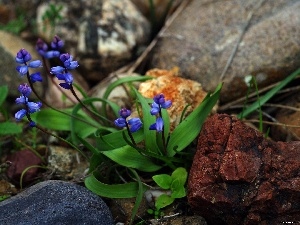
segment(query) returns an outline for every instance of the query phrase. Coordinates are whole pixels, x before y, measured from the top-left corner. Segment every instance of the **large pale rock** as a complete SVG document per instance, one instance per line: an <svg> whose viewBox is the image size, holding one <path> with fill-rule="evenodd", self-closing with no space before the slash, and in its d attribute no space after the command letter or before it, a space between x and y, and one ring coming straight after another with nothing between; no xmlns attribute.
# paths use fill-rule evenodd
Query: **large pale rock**
<svg viewBox="0 0 300 225"><path fill-rule="evenodd" d="M152 53L150 67L169 68L179 66L184 77L199 81L203 86L205 90L213 91L217 84L221 81L220 77L233 50L238 41L244 27L247 23L250 14L254 13L252 19L239 45L233 60L224 76L224 84L221 96L221 101L226 102L245 95L247 87L244 81L245 76L251 74L255 76L260 87L273 83L282 79L300 66L300 40L295 37L300 37L300 2L296 0L286 0L266 1L257 9L259 1L237 0L220 1L208 0L193 0L173 22L159 40Z"/></svg>
<svg viewBox="0 0 300 225"><path fill-rule="evenodd" d="M188 179L188 200L194 211L205 218L209 224L280 224L285 221L300 221L300 142L275 142L264 138L263 135L256 130L249 127L235 118L224 114L216 114L207 120L203 127L199 137L197 151L195 155Z"/></svg>
<svg viewBox="0 0 300 225"><path fill-rule="evenodd" d="M104 76L129 62L135 55L140 47L148 41L150 31L150 27L149 23L137 9L130 0L112 0L70 1L54 0L41 4L38 10L37 16L38 30L39 34L50 41L54 33L60 36L66 43L65 47L66 51L72 53L76 58L80 58L80 69L85 73L85 78L98 81L103 79ZM49 8L51 3L62 7L60 14L62 18L53 28L50 22L42 19L44 14Z"/></svg>

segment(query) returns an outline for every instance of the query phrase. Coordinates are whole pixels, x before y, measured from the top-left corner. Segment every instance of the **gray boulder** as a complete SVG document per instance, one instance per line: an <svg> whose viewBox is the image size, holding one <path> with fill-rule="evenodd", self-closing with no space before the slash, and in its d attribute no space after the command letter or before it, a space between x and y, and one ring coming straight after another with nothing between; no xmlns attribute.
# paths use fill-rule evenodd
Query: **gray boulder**
<svg viewBox="0 0 300 225"><path fill-rule="evenodd" d="M154 49L150 67L169 69L175 66L180 67L183 76L200 82L206 91L213 91L219 82L224 81L224 85L221 96L221 101L226 102L245 95L247 88L244 78L248 75L254 75L260 88L281 80L300 67L300 43L299 39L300 33L300 2L296 0L278 0L274 1L268 0L261 1L237 0L220 1L210 0L193 0L178 16L159 39ZM237 50L226 72L221 76L226 65L231 56L234 49L238 45Z"/></svg>
<svg viewBox="0 0 300 225"><path fill-rule="evenodd" d="M94 194L83 187L72 183L52 180L50 181L42 182L29 188L23 192L11 198L0 203L0 224L7 225L55 225L93 225L97 224L106 225L113 225L113 220L111 214L107 206L100 197Z"/></svg>

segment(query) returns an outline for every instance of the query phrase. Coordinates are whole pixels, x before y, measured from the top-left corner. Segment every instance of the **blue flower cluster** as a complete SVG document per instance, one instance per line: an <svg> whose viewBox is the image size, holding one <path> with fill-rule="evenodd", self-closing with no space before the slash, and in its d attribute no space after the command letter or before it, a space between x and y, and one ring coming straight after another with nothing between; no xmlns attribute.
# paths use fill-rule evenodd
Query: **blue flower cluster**
<svg viewBox="0 0 300 225"><path fill-rule="evenodd" d="M23 76L27 74L32 83L39 81L40 83L42 80L42 78L40 72L37 72L30 75L29 72L29 68L37 68L42 66L42 62L40 60L36 60L30 61L32 58L31 54L26 50L25 49L21 49L17 54L15 60L19 64L16 68L16 69L21 76Z"/></svg>
<svg viewBox="0 0 300 225"><path fill-rule="evenodd" d="M36 45L36 49L41 56L48 59L51 58L59 57L60 61L62 62L63 66L55 66L50 69L50 73L55 75L59 80L63 80L65 82L59 84L62 88L67 89L71 89L73 81L73 77L69 70L73 70L79 66L78 62L73 60L73 56L72 56L68 53L60 53L61 48L63 47L64 43L58 36L55 36L52 42L51 41L51 46L52 50L48 50L48 48L47 44L40 39L38 40Z"/></svg>
<svg viewBox="0 0 300 225"><path fill-rule="evenodd" d="M126 127L131 132L135 132L139 130L142 126L142 122L141 122L140 118L132 118L127 121L127 116L128 118L131 114L131 111L125 108L122 108L119 112L120 118L117 118L114 122L116 126L122 128Z"/></svg>
<svg viewBox="0 0 300 225"><path fill-rule="evenodd" d="M172 101L170 100L165 101L165 97L163 94L159 94L155 96L154 96L153 100L155 101L151 104L151 109L150 111L151 115L155 115L157 117L156 119L156 123L150 125L149 130L155 130L158 132L163 132L164 122L162 118L161 109L166 109L172 106Z"/></svg>
<svg viewBox="0 0 300 225"><path fill-rule="evenodd" d="M27 115L30 118L29 115L35 112L39 111L42 105L41 102L31 102L28 100L28 96L31 94L32 90L28 85L29 84L23 84L19 85L18 89L21 94L22 95L15 100L16 104L22 104L26 107L22 109L15 113L15 117L17 121L20 121L23 117ZM31 119L29 119L30 121L30 126L33 127L36 125Z"/></svg>

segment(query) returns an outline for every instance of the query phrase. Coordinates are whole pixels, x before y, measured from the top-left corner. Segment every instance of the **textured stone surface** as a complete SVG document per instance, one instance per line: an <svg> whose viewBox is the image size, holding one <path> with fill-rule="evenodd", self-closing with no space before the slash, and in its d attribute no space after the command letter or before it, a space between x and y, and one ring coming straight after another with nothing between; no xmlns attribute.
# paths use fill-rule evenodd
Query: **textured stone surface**
<svg viewBox="0 0 300 225"><path fill-rule="evenodd" d="M23 151L19 151L7 156L7 161L11 162L11 164L8 168L6 172L7 175L9 179L10 179L14 182L19 183L22 172L31 166L38 166L42 164L42 160L31 151L29 150L21 150ZM38 167L33 167L29 169L28 169L24 175L23 178L23 182L26 183L31 181L36 178L38 173L39 169Z"/></svg>
<svg viewBox="0 0 300 225"><path fill-rule="evenodd" d="M63 147L59 146L49 146L48 167L48 168L52 170L53 172L54 177L64 180L79 179L83 178L85 173L85 171L88 167L88 163L86 160L77 150Z"/></svg>
<svg viewBox="0 0 300 225"><path fill-rule="evenodd" d="M156 95L162 93L165 95L165 100L172 100L172 106L167 110L169 114L170 118L170 130L172 131L179 124L182 113L184 111L185 107L189 105L184 115L184 118L192 112L203 100L207 94L202 88L201 84L195 81L194 81L180 77L179 72L177 67L172 70L166 70L154 69L150 70L145 74L154 77L154 79L146 81L140 84L138 91L145 97L152 98Z"/></svg>
<svg viewBox="0 0 300 225"><path fill-rule="evenodd" d="M38 13L37 19L39 34L50 41L54 33L62 38L66 43L65 47L66 51L72 53L76 58L80 58L80 68L84 73L86 79L100 81L104 76L122 66L127 64L136 54L138 49L148 41L150 32L150 26L148 22L130 0L112 0L70 1L53 0L40 5L38 9ZM47 23L43 22L42 16L49 7L49 3L53 3L63 6L61 12L62 20L58 22L54 29ZM46 24L47 29L44 28Z"/></svg>
<svg viewBox="0 0 300 225"><path fill-rule="evenodd" d="M106 225L112 225L114 224L110 213L107 206L100 197L95 195L82 186L62 181L46 181L33 186L18 195L11 198L0 203L0 224L13 225L38 225L42 224L47 225L52 225L56 224L65 225L93 225L97 224Z"/></svg>
<svg viewBox="0 0 300 225"><path fill-rule="evenodd" d="M193 0L174 21L159 40L152 53L150 68L154 67L168 69L174 66L179 66L183 76L200 82L205 90L213 91L220 81L220 77L230 56L251 13L253 13L253 18L240 43L235 56L224 77L224 84L221 96L221 101L226 102L245 95L247 87L244 81L245 76L250 74L255 75L260 88L282 79L300 66L300 40L294 37L300 36L300 2L296 0L265 0L261 6L256 10L259 0L252 1L244 0L230 0L226 1L204 0Z"/></svg>
<svg viewBox="0 0 300 225"><path fill-rule="evenodd" d="M188 200L195 212L202 216L211 224L281 224L287 221L300 221L300 142L276 142L265 139L261 133L247 126L243 123L235 118L224 114L216 114L208 119L204 125L199 137L197 150L190 173L188 181Z"/></svg>

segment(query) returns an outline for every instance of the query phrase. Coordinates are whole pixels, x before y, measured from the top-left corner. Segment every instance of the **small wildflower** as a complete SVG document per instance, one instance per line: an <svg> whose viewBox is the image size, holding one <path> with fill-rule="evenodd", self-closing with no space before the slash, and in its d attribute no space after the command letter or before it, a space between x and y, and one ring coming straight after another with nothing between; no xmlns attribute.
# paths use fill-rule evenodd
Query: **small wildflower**
<svg viewBox="0 0 300 225"><path fill-rule="evenodd" d="M27 84L20 84L18 88L19 91L22 95L15 100L16 104L21 104L25 105L25 109L22 109L15 113L15 118L18 122L19 121L25 116L36 112L39 111L42 105L42 103L40 102L30 102L28 101L28 97L31 93L32 91L29 85ZM35 127L35 123L34 122L30 120L30 122L32 122L30 126L34 124Z"/></svg>
<svg viewBox="0 0 300 225"><path fill-rule="evenodd" d="M19 85L18 90L22 95L27 97L31 94L32 90L29 85L25 83L26 84L23 84Z"/></svg>
<svg viewBox="0 0 300 225"><path fill-rule="evenodd" d="M163 119L161 117L161 108L166 109L172 106L172 101L170 100L165 101L165 96L161 93L162 94L158 94L153 98L154 102L151 105L151 107L150 114L153 115L157 116L156 123L150 125L149 130L156 130L157 132L161 132L163 131L164 123Z"/></svg>
<svg viewBox="0 0 300 225"><path fill-rule="evenodd" d="M64 46L64 42L56 35L55 35L52 42L51 43L51 47L54 49L60 49Z"/></svg>
<svg viewBox="0 0 300 225"><path fill-rule="evenodd" d="M170 107L172 104L171 100L166 101L165 98L166 97L162 94L159 94L157 95L153 98L154 102L162 108L166 109Z"/></svg>
<svg viewBox="0 0 300 225"><path fill-rule="evenodd" d="M133 119L129 119L128 121L129 127L130 125L130 130L131 132L135 132L139 130L142 126L142 122L141 122L140 118L131 118Z"/></svg>
<svg viewBox="0 0 300 225"><path fill-rule="evenodd" d="M123 108L119 111L119 115L123 118L125 119L131 115L131 111L125 108Z"/></svg>
<svg viewBox="0 0 300 225"><path fill-rule="evenodd" d="M59 51L55 50L51 50L44 53L46 54L42 55L47 59L49 59L59 57L60 53Z"/></svg>
<svg viewBox="0 0 300 225"><path fill-rule="evenodd" d="M48 46L43 40L39 38L36 43L36 46L35 47L39 55L40 54L42 56L46 55L45 54L48 50Z"/></svg>
<svg viewBox="0 0 300 225"><path fill-rule="evenodd" d="M21 76L23 76L28 73L28 68L37 68L42 66L42 62L39 60L29 61L31 60L31 56L29 52L27 50L23 49L21 49L17 54L16 58L15 59L17 63L22 64L18 66L17 65L16 69Z"/></svg>
<svg viewBox="0 0 300 225"><path fill-rule="evenodd" d="M125 108L122 108L119 112L120 118L117 118L114 122L114 124L118 127L122 128L127 127L129 127L129 131L131 132L135 132L139 130L142 126L142 123L140 119L138 118L132 118L127 121L126 118L130 116L131 115L131 111Z"/></svg>
<svg viewBox="0 0 300 225"><path fill-rule="evenodd" d="M16 62L20 64L24 64L29 61L31 60L31 56L29 52L23 48L17 53L16 59L15 57Z"/></svg>

